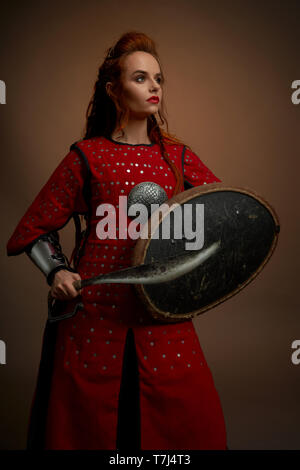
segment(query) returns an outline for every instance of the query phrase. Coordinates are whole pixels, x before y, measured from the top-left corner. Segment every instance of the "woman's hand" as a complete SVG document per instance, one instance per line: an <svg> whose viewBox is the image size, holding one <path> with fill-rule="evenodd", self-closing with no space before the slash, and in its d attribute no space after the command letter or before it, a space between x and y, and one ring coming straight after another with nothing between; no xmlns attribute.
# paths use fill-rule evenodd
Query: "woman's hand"
<svg viewBox="0 0 300 470"><path fill-rule="evenodd" d="M82 290L77 291L73 285L73 282L77 280L81 280L80 274L71 272L63 269L58 271L55 275L52 283L50 292L53 298L60 300L70 300L81 294Z"/></svg>

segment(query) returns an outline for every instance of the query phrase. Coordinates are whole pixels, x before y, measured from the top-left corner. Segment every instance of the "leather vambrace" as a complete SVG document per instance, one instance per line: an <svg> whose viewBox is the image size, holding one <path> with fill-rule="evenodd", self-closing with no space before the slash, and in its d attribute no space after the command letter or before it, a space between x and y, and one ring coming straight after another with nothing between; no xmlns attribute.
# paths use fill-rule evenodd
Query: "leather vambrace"
<svg viewBox="0 0 300 470"><path fill-rule="evenodd" d="M65 269L72 272L77 272L72 268L70 266L67 257L62 253L62 249L59 240L58 232L54 231L40 237L28 246L25 250L26 253L31 260L43 273L46 276L47 282L51 287L55 274L60 270Z"/></svg>

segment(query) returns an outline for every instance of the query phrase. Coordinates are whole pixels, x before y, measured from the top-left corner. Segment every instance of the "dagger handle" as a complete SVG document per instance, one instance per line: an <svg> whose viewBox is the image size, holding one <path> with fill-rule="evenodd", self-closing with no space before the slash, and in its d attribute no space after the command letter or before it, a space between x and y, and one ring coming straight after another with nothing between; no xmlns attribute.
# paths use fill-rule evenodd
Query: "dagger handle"
<svg viewBox="0 0 300 470"><path fill-rule="evenodd" d="M81 280L77 280L73 282L73 284L74 288L78 291L82 288L82 282Z"/></svg>

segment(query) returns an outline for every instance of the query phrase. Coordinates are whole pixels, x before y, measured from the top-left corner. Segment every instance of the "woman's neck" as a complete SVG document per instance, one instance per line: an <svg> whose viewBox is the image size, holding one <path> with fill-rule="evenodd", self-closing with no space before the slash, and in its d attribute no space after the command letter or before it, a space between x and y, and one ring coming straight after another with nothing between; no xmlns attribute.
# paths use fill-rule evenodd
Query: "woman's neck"
<svg viewBox="0 0 300 470"><path fill-rule="evenodd" d="M122 132L116 132L116 128L113 132L111 136L112 139L120 142L134 145L145 144L150 144L152 143L149 138L147 132L147 118L140 120L135 120L131 119L123 130L125 135L122 135Z"/></svg>

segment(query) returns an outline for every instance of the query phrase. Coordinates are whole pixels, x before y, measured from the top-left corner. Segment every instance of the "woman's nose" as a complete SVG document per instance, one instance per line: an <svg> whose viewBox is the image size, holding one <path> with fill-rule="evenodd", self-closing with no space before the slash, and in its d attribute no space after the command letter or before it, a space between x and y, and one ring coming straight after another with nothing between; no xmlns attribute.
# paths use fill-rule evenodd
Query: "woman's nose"
<svg viewBox="0 0 300 470"><path fill-rule="evenodd" d="M157 91L160 87L160 85L155 81L153 81L150 86L150 90L153 91Z"/></svg>

